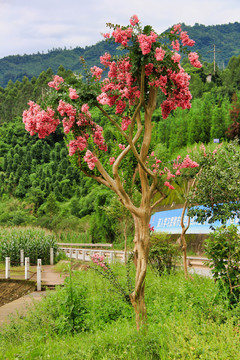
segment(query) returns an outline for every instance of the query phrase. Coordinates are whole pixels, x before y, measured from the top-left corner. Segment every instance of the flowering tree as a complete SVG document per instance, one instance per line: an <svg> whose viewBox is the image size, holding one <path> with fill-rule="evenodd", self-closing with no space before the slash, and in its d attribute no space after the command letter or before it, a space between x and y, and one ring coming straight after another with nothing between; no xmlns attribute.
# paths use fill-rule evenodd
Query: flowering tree
<svg viewBox="0 0 240 360"><path fill-rule="evenodd" d="M161 103L162 115L166 120L171 111L179 107L185 109L190 108L191 95L189 91L189 76L180 65L181 56L178 51L189 52L186 47L194 45L194 41L190 39L186 32L182 31L180 25L175 25L170 32L159 35L149 25L142 28L136 15L131 17L129 26L123 27L107 24L112 32L103 35L107 39L111 39L117 43L125 50L123 56L113 59L108 52L100 57L102 68L94 66L87 73L85 82L77 76L67 82L57 75L49 85L52 89L47 95L43 104L44 110L30 100L29 104L30 108L23 113L23 121L27 130L32 135L38 132L39 138L44 138L54 131L61 122L68 141L69 155L73 157L78 167L86 175L105 185L117 194L120 201L131 212L135 226L134 244L136 273L135 290L129 295L136 314L137 329L146 318L146 310L144 300L144 291L149 249L149 224L151 213L164 196L164 188L168 187L172 188L170 181L175 175L162 165L161 160L156 158L151 148L152 126L152 116L156 106L157 94L159 90L165 98ZM115 128L121 143L114 143L106 144L102 127L95 122L92 115L96 108ZM189 58L191 64L196 67L201 67L197 53L190 53ZM136 204L132 195L136 185L141 194L141 202ZM108 74L102 81L101 78L108 69Z"/></svg>

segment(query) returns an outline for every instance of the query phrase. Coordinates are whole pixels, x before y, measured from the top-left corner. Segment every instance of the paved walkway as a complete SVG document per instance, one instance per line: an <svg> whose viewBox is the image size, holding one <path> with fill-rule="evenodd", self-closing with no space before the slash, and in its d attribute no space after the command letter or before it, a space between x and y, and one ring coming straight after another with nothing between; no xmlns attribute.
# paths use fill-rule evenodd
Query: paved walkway
<svg viewBox="0 0 240 360"><path fill-rule="evenodd" d="M41 291L39 292L35 291L31 293L11 302L4 305L0 307L0 327L5 323L10 321L11 317L15 315L20 314L24 316L28 310L29 306L35 305L33 303L39 301L46 295L46 291ZM57 273L53 270L54 266L48 265L44 265L46 266L42 266L42 285L62 285L66 276L61 274ZM34 277L30 280L37 280Z"/></svg>

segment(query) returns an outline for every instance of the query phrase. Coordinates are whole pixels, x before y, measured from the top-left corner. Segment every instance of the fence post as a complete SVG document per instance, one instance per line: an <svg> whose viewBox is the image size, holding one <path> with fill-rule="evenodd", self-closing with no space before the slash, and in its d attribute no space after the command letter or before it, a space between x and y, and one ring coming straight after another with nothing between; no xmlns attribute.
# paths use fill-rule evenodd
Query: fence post
<svg viewBox="0 0 240 360"><path fill-rule="evenodd" d="M79 256L79 251L80 250L76 249L76 260L78 260Z"/></svg>
<svg viewBox="0 0 240 360"><path fill-rule="evenodd" d="M86 250L84 248L82 251L82 260L85 261Z"/></svg>
<svg viewBox="0 0 240 360"><path fill-rule="evenodd" d="M110 253L110 263L113 263L114 262L113 255L114 255L112 250Z"/></svg>
<svg viewBox="0 0 240 360"><path fill-rule="evenodd" d="M71 247L70 252L70 259L72 259L72 257L73 251Z"/></svg>
<svg viewBox="0 0 240 360"><path fill-rule="evenodd" d="M41 291L41 259L38 259L37 262L37 291Z"/></svg>
<svg viewBox="0 0 240 360"><path fill-rule="evenodd" d="M28 280L30 278L29 267L29 257L25 257L25 280Z"/></svg>
<svg viewBox="0 0 240 360"><path fill-rule="evenodd" d="M10 257L6 257L5 260L5 277L6 279L10 279Z"/></svg>
<svg viewBox="0 0 240 360"><path fill-rule="evenodd" d="M20 251L20 266L24 266L24 251L22 248Z"/></svg>
<svg viewBox="0 0 240 360"><path fill-rule="evenodd" d="M53 248L50 248L50 265L53 265L54 263L54 255Z"/></svg>

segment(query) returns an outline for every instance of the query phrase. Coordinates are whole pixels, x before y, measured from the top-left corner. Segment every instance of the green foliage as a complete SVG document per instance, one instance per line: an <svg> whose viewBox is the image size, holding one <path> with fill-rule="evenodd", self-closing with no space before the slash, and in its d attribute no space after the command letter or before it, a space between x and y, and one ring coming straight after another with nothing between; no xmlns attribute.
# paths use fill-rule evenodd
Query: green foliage
<svg viewBox="0 0 240 360"><path fill-rule="evenodd" d="M170 273L171 271L176 269L176 265L180 260L181 255L180 253L179 244L173 242L170 235L163 233L159 234L152 234L150 241L149 262L151 266L159 275L163 275L165 272Z"/></svg>
<svg viewBox="0 0 240 360"><path fill-rule="evenodd" d="M42 229L36 228L0 228L0 252L1 260L4 261L5 257L10 257L12 265L20 264L20 250L24 250L24 256L30 258L30 264L36 264L38 259L42 259L42 264L49 264L50 258L50 248L53 248L54 254L55 255L57 251L57 246L55 238L53 235L47 232Z"/></svg>
<svg viewBox="0 0 240 360"><path fill-rule="evenodd" d="M222 226L216 229L205 241L204 249L209 259L211 259L210 267L212 270L213 276L216 280L223 294L225 294L229 300L231 304L235 304L239 302L240 298L240 237L238 233L238 227L233 225L227 226L229 227Z"/></svg>
<svg viewBox="0 0 240 360"><path fill-rule="evenodd" d="M107 282L91 271L75 271L72 280L72 285L75 289L77 298L81 299L85 310L79 312L79 319L83 325L78 328L78 332L71 332L71 319L68 310L68 304L65 309L64 301L70 304L69 298L70 286L68 281L67 288L58 288L56 292L49 292L43 301L35 305L32 311L27 313L25 317L14 320L8 325L3 326L0 336L0 358L15 359L20 356L26 359L47 359L56 360L60 359L73 360L83 359L90 360L114 360L118 359L161 360L211 359L220 360L238 360L240 356L239 340L240 342L239 325L240 306L230 310L226 305L225 300L218 295L218 288L212 279L193 275L193 281L185 281L183 273L165 274L160 278L150 271L148 275L145 292L148 309L148 330L136 332L132 308L108 290ZM124 276L124 269L116 265L119 277ZM63 320L63 325L59 323L59 318Z"/></svg>
<svg viewBox="0 0 240 360"><path fill-rule="evenodd" d="M104 278L108 281L111 286L112 290L118 294L118 296L121 296L127 303L131 304L130 295L134 288L132 284L131 274L132 272L132 261L134 254L133 252L128 258L128 260L126 266L126 285L122 285L119 281L117 274L113 271L111 266L104 260L104 256L101 256L95 253L92 257L93 266L90 267L93 269Z"/></svg>
<svg viewBox="0 0 240 360"><path fill-rule="evenodd" d="M216 154L212 153L208 153L206 157L202 157L202 169L197 178L197 182L196 189L190 193L189 197L190 205L192 206L188 213L191 217L196 216L196 221L202 223L207 220L212 223L218 220L223 224L226 224L227 220L231 218L239 218L240 206L239 200L240 196L240 170L239 166L240 158L240 149L237 141L233 141L222 145L216 149ZM204 206L204 208L199 208L200 204ZM197 203L199 206L193 206Z"/></svg>

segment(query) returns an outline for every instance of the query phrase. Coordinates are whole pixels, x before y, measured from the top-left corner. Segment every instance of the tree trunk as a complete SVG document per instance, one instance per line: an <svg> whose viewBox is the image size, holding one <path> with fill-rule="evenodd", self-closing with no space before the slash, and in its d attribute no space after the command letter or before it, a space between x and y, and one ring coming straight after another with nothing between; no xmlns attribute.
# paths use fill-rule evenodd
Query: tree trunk
<svg viewBox="0 0 240 360"><path fill-rule="evenodd" d="M187 258L187 245L185 237L186 232L188 229L190 225L190 217L188 217L188 222L186 227L185 228L184 221L184 216L186 211L187 205L187 201L185 201L184 206L182 212L181 218L181 222L182 232L180 238L182 247L183 257L183 262L185 278L188 279L188 275Z"/></svg>
<svg viewBox="0 0 240 360"><path fill-rule="evenodd" d="M147 313L146 309L144 296L145 284L145 280L147 268L149 248L149 240L150 236L149 231L149 219L134 217L135 227L135 236L134 241L135 245L134 250L134 262L136 269L135 289L130 296L131 302L135 311L136 319L136 326L138 331L143 325L146 325L147 317Z"/></svg>

